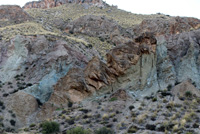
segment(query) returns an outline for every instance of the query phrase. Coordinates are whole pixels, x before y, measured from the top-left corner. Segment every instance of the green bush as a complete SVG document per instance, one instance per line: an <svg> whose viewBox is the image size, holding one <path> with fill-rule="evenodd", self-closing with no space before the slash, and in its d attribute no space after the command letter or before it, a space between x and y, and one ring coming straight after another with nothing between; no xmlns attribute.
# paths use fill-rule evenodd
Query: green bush
<svg viewBox="0 0 200 134"><path fill-rule="evenodd" d="M157 98L153 98L152 101L155 102L157 101Z"/></svg>
<svg viewBox="0 0 200 134"><path fill-rule="evenodd" d="M114 131L108 128L104 127L101 128L95 131L95 134L114 134Z"/></svg>
<svg viewBox="0 0 200 134"><path fill-rule="evenodd" d="M113 97L108 101L113 102L111 101L116 101L117 99L117 97Z"/></svg>
<svg viewBox="0 0 200 134"><path fill-rule="evenodd" d="M69 134L89 134L91 133L87 130L85 130L81 127L77 127L73 128L69 130L68 129L66 133Z"/></svg>
<svg viewBox="0 0 200 134"><path fill-rule="evenodd" d="M59 132L59 124L57 122L53 122L45 121L47 122L43 122L41 125L42 129L42 133L45 134L49 134L57 132Z"/></svg>
<svg viewBox="0 0 200 134"><path fill-rule="evenodd" d="M129 110L131 110L135 108L132 104L130 107L129 105Z"/></svg>
<svg viewBox="0 0 200 134"><path fill-rule="evenodd" d="M167 86L168 91L171 91L172 87L171 83L170 85Z"/></svg>
<svg viewBox="0 0 200 134"><path fill-rule="evenodd" d="M70 100L68 103L68 107L72 107L73 105L73 104Z"/></svg>
<svg viewBox="0 0 200 134"><path fill-rule="evenodd" d="M192 97L192 93L190 91L186 91L185 94L186 97Z"/></svg>

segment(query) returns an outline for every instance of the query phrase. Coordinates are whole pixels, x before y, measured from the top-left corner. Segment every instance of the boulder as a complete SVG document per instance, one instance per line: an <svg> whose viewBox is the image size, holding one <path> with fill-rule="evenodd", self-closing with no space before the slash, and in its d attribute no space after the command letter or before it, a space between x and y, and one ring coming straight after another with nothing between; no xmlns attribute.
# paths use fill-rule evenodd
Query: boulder
<svg viewBox="0 0 200 134"><path fill-rule="evenodd" d="M8 99L9 101L8 100L8 105L9 109L10 109L15 113L18 120L18 127L21 127L25 125L26 124L27 124L31 123L29 119L30 119L30 116L34 114L38 109L38 103L37 101L33 96L26 93L22 91L20 91L14 94Z"/></svg>
<svg viewBox="0 0 200 134"><path fill-rule="evenodd" d="M200 90L197 89L191 82L191 80L187 80L177 85L173 88L172 89L172 93L175 98L175 101L178 102L179 102L180 99L178 98L182 97L186 97L187 92L189 92L191 95L191 99L192 97L193 96L200 97Z"/></svg>

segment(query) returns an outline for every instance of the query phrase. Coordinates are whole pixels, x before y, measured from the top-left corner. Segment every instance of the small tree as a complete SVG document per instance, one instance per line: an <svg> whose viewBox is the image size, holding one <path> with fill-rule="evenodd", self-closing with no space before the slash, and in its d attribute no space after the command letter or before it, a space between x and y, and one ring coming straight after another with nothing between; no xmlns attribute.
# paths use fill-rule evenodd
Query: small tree
<svg viewBox="0 0 200 134"><path fill-rule="evenodd" d="M45 134L51 134L57 132L59 132L59 124L57 122L53 122L45 121L45 122L41 124L42 129L42 133Z"/></svg>

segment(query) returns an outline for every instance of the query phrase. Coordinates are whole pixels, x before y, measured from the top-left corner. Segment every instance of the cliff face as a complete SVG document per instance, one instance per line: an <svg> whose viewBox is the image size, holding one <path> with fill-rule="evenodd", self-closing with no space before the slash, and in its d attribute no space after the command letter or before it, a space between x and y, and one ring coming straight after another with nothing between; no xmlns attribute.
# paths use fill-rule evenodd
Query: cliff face
<svg viewBox="0 0 200 134"><path fill-rule="evenodd" d="M141 98L157 94L157 90L161 91L174 86L174 92L179 92L180 86L175 86L179 83L190 81L186 87L192 87L198 95L200 87L200 20L193 18L172 17L163 15L145 16L133 15L111 7L107 7L100 12L93 15L86 14L90 10L99 10L98 6L87 9L83 8L78 5L74 5L83 10L84 14L73 12L66 22L63 11L67 10L71 7L52 8L60 5L74 3L85 3L101 5L103 1L85 1L43 0L41 1L27 3L24 7L28 13L17 6L4 6L0 7L0 18L4 23L14 21L11 23L3 25L0 29L0 98L7 107L3 109L0 115L6 117L1 121L8 127L14 129L29 125L33 122L38 122L52 117L56 110L60 108L68 108L70 102L77 104L89 100L94 100L106 94L107 92L114 93L112 96L126 98ZM136 19L137 23L125 22L125 14ZM123 13L122 19L111 17L112 13L118 15L117 13ZM11 110L16 115L15 119L10 115L6 114ZM6 120L14 120L16 123L10 123ZM40 8L49 8L42 11ZM33 10L29 8L39 8ZM46 17L41 17L44 13ZM178 93L174 93L176 97ZM31 12L29 16L29 9Z"/></svg>

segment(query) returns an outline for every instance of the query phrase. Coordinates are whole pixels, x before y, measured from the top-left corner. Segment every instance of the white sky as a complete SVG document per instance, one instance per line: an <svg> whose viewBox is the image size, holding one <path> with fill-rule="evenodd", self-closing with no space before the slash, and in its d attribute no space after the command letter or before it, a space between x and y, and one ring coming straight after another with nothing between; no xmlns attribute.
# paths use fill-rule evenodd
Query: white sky
<svg viewBox="0 0 200 134"><path fill-rule="evenodd" d="M173 16L182 16L195 17L200 19L200 0L103 0L105 1L109 4L112 5L116 5L119 7L117 8L123 9L130 12L140 14L151 14L162 13ZM30 1L32 0L0 0L0 5L6 4L19 5L22 7L25 3Z"/></svg>

